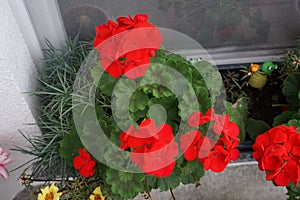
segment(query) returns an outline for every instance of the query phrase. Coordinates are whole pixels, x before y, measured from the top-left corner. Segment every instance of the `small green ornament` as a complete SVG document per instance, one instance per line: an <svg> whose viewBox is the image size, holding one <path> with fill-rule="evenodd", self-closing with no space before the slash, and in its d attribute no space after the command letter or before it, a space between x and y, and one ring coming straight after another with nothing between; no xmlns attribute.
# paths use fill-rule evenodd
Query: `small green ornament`
<svg viewBox="0 0 300 200"><path fill-rule="evenodd" d="M251 76L249 80L249 85L253 87L261 90L265 85L267 81L267 75L271 74L276 68L277 70L277 65L276 65L270 61L267 61L263 63L259 69L260 70L251 73Z"/></svg>
<svg viewBox="0 0 300 200"><path fill-rule="evenodd" d="M274 70L278 68L279 67L270 61L267 61L263 63L261 67L262 74L263 73L267 75L271 74Z"/></svg>
<svg viewBox="0 0 300 200"><path fill-rule="evenodd" d="M263 74L259 72L256 72L252 74L249 80L249 85L253 87L253 88L262 89L266 83L267 81L267 75Z"/></svg>

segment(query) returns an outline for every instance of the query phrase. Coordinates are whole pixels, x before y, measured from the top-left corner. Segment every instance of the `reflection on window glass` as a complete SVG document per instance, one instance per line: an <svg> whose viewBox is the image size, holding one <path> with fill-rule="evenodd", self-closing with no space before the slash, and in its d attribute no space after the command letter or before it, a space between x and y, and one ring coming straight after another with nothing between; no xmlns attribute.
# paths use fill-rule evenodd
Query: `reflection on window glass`
<svg viewBox="0 0 300 200"><path fill-rule="evenodd" d="M128 1L112 0L58 0L59 5L67 32L69 36L74 37L80 32L81 39L89 39L93 37L95 26L104 23L109 19L115 20L117 17L130 14L134 15L138 13L147 13L150 17L149 21L158 26L179 31L188 35L197 41L206 48L213 47L244 46L252 46L256 48L264 47L285 47L294 43L295 39L300 35L300 0L223 0L132 0Z"/></svg>

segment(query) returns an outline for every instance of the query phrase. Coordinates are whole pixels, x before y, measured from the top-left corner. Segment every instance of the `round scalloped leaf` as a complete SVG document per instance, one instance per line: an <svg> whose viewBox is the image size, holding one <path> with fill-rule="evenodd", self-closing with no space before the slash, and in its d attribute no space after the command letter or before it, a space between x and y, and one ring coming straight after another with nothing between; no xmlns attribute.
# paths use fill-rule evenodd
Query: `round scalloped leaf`
<svg viewBox="0 0 300 200"><path fill-rule="evenodd" d="M134 92L130 98L129 106L129 110L132 112L135 112L143 110L147 107L148 103L148 97L142 90L138 90Z"/></svg>
<svg viewBox="0 0 300 200"><path fill-rule="evenodd" d="M143 187L144 181L144 174L138 173L133 174L131 173L119 171L110 168L109 170L108 168L106 175L107 175L106 180L107 183L111 185L111 189L113 194L116 194L120 196L124 199L130 198L134 198L138 193L144 191L144 185Z"/></svg>
<svg viewBox="0 0 300 200"><path fill-rule="evenodd" d="M290 106L296 107L300 107L300 101L299 97L300 89L300 73L298 72L296 73L294 73L288 77L284 80L283 87L282 91L285 96L286 94L287 101L292 105Z"/></svg>
<svg viewBox="0 0 300 200"><path fill-rule="evenodd" d="M230 118L230 121L234 122L239 126L240 132L239 136L240 140L240 144L241 143L245 140L246 135L245 124L245 120L247 119L248 113L248 102L246 98L239 98L233 105L232 103L225 101L225 103L224 104L226 109L226 113L229 114Z"/></svg>
<svg viewBox="0 0 300 200"><path fill-rule="evenodd" d="M212 64L207 61L202 61L195 64L195 68L196 66L199 72L200 71L202 77L206 78L204 79L205 83L209 89L211 94L214 98L219 95L221 90L223 86L223 83L221 75L212 65Z"/></svg>
<svg viewBox="0 0 300 200"><path fill-rule="evenodd" d="M288 121L287 125L290 126L295 126L297 129L299 133L300 131L300 120L294 119L292 119Z"/></svg>
<svg viewBox="0 0 300 200"><path fill-rule="evenodd" d="M97 86L101 91L104 94L111 96L113 90L115 85L119 79L120 78L114 78L110 76L107 72L104 72L100 64L100 62L98 65L94 66L91 70L91 77L92 75L94 85L98 85Z"/></svg>
<svg viewBox="0 0 300 200"><path fill-rule="evenodd" d="M170 189L171 188L175 188L179 186L180 182L180 178L181 170L177 167L175 167L171 175L170 175L166 177L159 178L155 176L147 176L147 181L151 189L154 188L154 189L158 188L162 191L166 191Z"/></svg>
<svg viewBox="0 0 300 200"><path fill-rule="evenodd" d="M255 140L255 139L258 135L263 133L267 131L271 128L267 123L261 120L257 120L250 118L246 120L246 130L249 135L251 138L251 139Z"/></svg>
<svg viewBox="0 0 300 200"><path fill-rule="evenodd" d="M78 150L84 147L83 146L81 143L81 141L77 133L75 125L74 124L69 132L69 133L64 136L60 143L60 147L59 151L61 156L65 159L67 164L71 166L73 166L73 161L74 157L78 156L79 154Z"/></svg>
<svg viewBox="0 0 300 200"><path fill-rule="evenodd" d="M288 122L297 112L295 111L286 111L282 113L274 118L274 121L272 125L274 127Z"/></svg>
<svg viewBox="0 0 300 200"><path fill-rule="evenodd" d="M199 163L197 159L194 159L196 160L190 162L185 160L180 164L181 169L182 173L181 172L180 179L181 183L186 184L190 184L197 183L200 179L202 177L205 175L205 171L202 164Z"/></svg>

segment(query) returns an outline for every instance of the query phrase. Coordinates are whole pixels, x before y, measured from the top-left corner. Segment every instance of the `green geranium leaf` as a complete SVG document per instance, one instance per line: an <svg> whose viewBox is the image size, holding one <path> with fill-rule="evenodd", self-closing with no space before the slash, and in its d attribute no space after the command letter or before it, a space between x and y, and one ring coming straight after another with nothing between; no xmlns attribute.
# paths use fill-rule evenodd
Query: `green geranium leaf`
<svg viewBox="0 0 300 200"><path fill-rule="evenodd" d="M150 108L147 107L143 110L139 110L135 112L131 112L130 115L130 116L134 122L139 123L139 122L144 120L146 118L148 109Z"/></svg>
<svg viewBox="0 0 300 200"><path fill-rule="evenodd" d="M111 184L111 189L113 194L116 194L123 198L121 199L133 198L140 192L144 191L144 174L135 173L135 174L115 170L110 168L109 170L108 168L106 175L107 175L106 179L106 183Z"/></svg>
<svg viewBox="0 0 300 200"><path fill-rule="evenodd" d="M166 56L166 51L163 49L161 48L155 51L155 57L153 58L164 58L165 60Z"/></svg>
<svg viewBox="0 0 300 200"><path fill-rule="evenodd" d="M298 112L295 111L287 111L283 112L283 113L279 115L274 118L273 127L286 123Z"/></svg>
<svg viewBox="0 0 300 200"><path fill-rule="evenodd" d="M162 124L166 123L167 115L165 108L161 105L157 104L152 106L151 106L150 110L148 112L147 116L155 121L157 126L160 126L158 125Z"/></svg>
<svg viewBox="0 0 300 200"><path fill-rule="evenodd" d="M75 125L74 124L68 134L64 136L60 143L60 151L59 149L60 154L66 161L68 165L73 166L73 161L74 157L78 156L79 154L78 150L82 148L83 148L83 146L79 137L77 133Z"/></svg>
<svg viewBox="0 0 300 200"><path fill-rule="evenodd" d="M261 120L256 120L252 118L250 118L246 120L246 130L249 135L251 138L251 139L255 140L255 139L258 135L263 133L267 131L272 128L267 124L267 123Z"/></svg>
<svg viewBox="0 0 300 200"><path fill-rule="evenodd" d="M167 177L157 178L159 177L151 176L146 176L148 184L151 190L153 188L158 188L162 191L166 191L172 188L172 189L177 187L180 183L180 176L181 172L180 168L176 167L175 167L172 173L172 174Z"/></svg>
<svg viewBox="0 0 300 200"><path fill-rule="evenodd" d="M135 112L140 110L144 110L146 107L148 103L148 99L149 100L147 95L141 90L136 90L138 91L134 92L130 99L129 108L130 111Z"/></svg>
<svg viewBox="0 0 300 200"><path fill-rule="evenodd" d="M200 73L204 80L211 94L211 97L214 98L219 95L223 85L223 83L221 75L209 62L205 61L203 61L196 63L195 66Z"/></svg>
<svg viewBox="0 0 300 200"><path fill-rule="evenodd" d="M202 164L199 163L197 159L195 160L190 162L185 160L181 163L180 168L181 166L182 174L180 175L180 179L183 184L188 184L195 183L199 182L200 178L204 176L205 172L205 171Z"/></svg>
<svg viewBox="0 0 300 200"><path fill-rule="evenodd" d="M104 94L111 96L113 90L115 85L119 79L120 78L115 78L111 76L106 72L104 71L99 62L99 64L92 68L91 73L91 77L92 75L94 85L96 85L101 91Z"/></svg>
<svg viewBox="0 0 300 200"><path fill-rule="evenodd" d="M295 126L297 129L299 133L300 131L300 120L294 119L292 119L288 121L287 126Z"/></svg>
<svg viewBox="0 0 300 200"><path fill-rule="evenodd" d="M176 62L187 62L186 58L184 56L177 54L171 54L169 55L168 55L167 59L172 60Z"/></svg>
<svg viewBox="0 0 300 200"><path fill-rule="evenodd" d="M175 96L169 96L171 97L154 98L156 97L151 98L148 103L148 107L151 108L154 104L155 106L159 105L166 111L167 119L167 123L171 123L173 124L176 122L180 121L180 119L178 115L178 101ZM163 120L163 116L158 116L158 114L157 113L153 113L153 116L155 116L160 119L161 123Z"/></svg>
<svg viewBox="0 0 300 200"><path fill-rule="evenodd" d="M230 118L230 121L232 121L236 123L239 127L240 131L239 137L240 139L240 143L242 143L245 139L246 134L245 125L245 120L247 119L248 113L248 103L246 99L244 98L240 98L235 102L237 103L232 104L229 102L225 101L225 103L226 113L229 114Z"/></svg>
<svg viewBox="0 0 300 200"><path fill-rule="evenodd" d="M206 97L202 98L201 101L196 101L200 99L193 100L190 95L184 94L178 106L179 110L179 115L181 118L183 120L187 122L188 120L188 118L192 113L201 111L202 112L206 112L207 108L208 110L210 106L210 100ZM203 91L205 91L204 89Z"/></svg>
<svg viewBox="0 0 300 200"><path fill-rule="evenodd" d="M296 200L300 199L300 187L299 183L296 187L292 181L286 188L288 192L287 193L288 197L289 196L288 200Z"/></svg>
<svg viewBox="0 0 300 200"><path fill-rule="evenodd" d="M291 106L295 107L299 107L300 105L300 100L299 96L300 88L300 74L299 72L295 72L297 73L294 73L285 79L283 83L283 87L282 91L284 95L286 95L287 100L291 105Z"/></svg>

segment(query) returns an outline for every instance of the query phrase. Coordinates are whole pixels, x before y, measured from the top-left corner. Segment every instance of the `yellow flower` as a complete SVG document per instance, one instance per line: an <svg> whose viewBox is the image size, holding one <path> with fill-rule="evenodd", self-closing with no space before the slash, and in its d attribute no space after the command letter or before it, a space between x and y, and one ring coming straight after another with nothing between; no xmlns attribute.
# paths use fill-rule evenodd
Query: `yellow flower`
<svg viewBox="0 0 300 200"><path fill-rule="evenodd" d="M251 64L250 68L251 72L257 72L259 70L260 66L257 64Z"/></svg>
<svg viewBox="0 0 300 200"><path fill-rule="evenodd" d="M58 193L59 188L55 186L53 182L50 187L48 186L42 189L41 190L42 193L39 193L38 196L38 200L59 200L59 198L62 194L63 193Z"/></svg>
<svg viewBox="0 0 300 200"><path fill-rule="evenodd" d="M100 186L98 187L94 190L92 195L89 196L90 200L105 200L105 198L102 194Z"/></svg>

